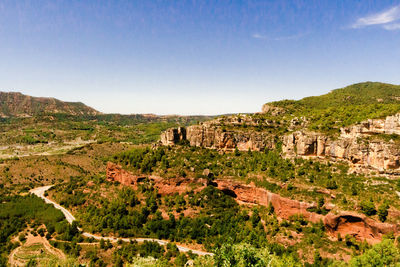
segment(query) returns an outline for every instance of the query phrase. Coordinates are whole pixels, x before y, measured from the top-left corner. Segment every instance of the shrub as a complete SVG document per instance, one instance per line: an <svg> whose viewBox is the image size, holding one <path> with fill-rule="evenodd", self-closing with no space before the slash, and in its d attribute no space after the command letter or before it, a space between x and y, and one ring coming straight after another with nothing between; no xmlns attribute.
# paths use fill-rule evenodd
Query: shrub
<svg viewBox="0 0 400 267"><path fill-rule="evenodd" d="M370 200L368 201L362 201L360 205L361 210L365 215L370 216L375 215L376 213L376 211L374 203Z"/></svg>
<svg viewBox="0 0 400 267"><path fill-rule="evenodd" d="M384 222L384 220L385 222L388 215L388 213L389 205L385 203L381 204L383 205L380 205L377 211L378 216L380 221Z"/></svg>

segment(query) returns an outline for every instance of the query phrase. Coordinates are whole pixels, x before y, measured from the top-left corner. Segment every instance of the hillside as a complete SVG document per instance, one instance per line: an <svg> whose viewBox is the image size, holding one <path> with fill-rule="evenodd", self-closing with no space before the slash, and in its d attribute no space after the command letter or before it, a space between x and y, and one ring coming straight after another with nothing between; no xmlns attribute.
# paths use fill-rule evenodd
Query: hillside
<svg viewBox="0 0 400 267"><path fill-rule="evenodd" d="M65 102L54 98L40 97L34 97L30 96L17 92L0 92L0 117L27 117L42 114L62 113L72 115L97 115L102 113L80 102Z"/></svg>
<svg viewBox="0 0 400 267"><path fill-rule="evenodd" d="M293 100L286 100L268 103L263 106L263 110L265 114L272 114L268 111L268 107L277 107L283 109L279 117L285 120L295 118L303 118L308 121L307 125L309 129L333 133L338 132L339 128L351 125L369 119L382 118L396 113L400 111L400 85L395 85L376 82L366 82L351 85L340 89L334 90L327 94L318 96L307 97L297 101Z"/></svg>

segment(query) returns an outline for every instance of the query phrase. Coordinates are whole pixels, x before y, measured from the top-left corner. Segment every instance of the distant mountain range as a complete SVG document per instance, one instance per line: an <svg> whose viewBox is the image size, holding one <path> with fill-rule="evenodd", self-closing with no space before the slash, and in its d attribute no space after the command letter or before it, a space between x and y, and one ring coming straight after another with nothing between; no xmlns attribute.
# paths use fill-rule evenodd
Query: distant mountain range
<svg viewBox="0 0 400 267"><path fill-rule="evenodd" d="M72 115L98 115L102 113L80 102L65 102L54 98L42 97L34 97L30 96L17 92L0 92L0 117L6 118L7 117L28 117L43 114L53 114L60 113Z"/></svg>
<svg viewBox="0 0 400 267"><path fill-rule="evenodd" d="M387 84L376 82L365 82L348 86L344 88L334 90L327 94L318 96L307 97L300 100L284 100L267 103L263 106L262 111L264 120L271 115L274 120L279 118L284 125L290 117L302 118L307 120L308 127L314 130L324 131L336 129L369 119L380 118L400 112L400 85ZM102 115L102 113L80 102L65 102L54 98L44 97L33 97L17 92L0 92L0 118L13 117L27 117L46 114L63 114L80 116L90 115L88 116ZM136 114L144 118L157 118L182 117L177 115L163 116L159 116L152 114ZM110 115L118 116L120 114L103 114L107 116ZM203 116L193 116L196 117L205 117Z"/></svg>

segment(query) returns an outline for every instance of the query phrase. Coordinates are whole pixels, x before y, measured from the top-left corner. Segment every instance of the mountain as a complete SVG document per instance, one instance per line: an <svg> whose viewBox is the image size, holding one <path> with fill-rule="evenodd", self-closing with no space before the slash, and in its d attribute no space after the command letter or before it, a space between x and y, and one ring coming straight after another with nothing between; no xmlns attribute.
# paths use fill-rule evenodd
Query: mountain
<svg viewBox="0 0 400 267"><path fill-rule="evenodd" d="M49 114L54 113L60 113L72 115L97 115L102 113L80 102L65 102L54 98L40 97L34 97L30 96L17 92L0 92L0 117L28 117L45 113Z"/></svg>

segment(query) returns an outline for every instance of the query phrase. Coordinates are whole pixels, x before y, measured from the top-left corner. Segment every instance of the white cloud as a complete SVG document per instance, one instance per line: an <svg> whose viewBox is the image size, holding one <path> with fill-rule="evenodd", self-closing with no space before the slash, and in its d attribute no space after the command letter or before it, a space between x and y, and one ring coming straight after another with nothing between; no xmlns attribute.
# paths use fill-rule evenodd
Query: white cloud
<svg viewBox="0 0 400 267"><path fill-rule="evenodd" d="M254 33L252 36L253 38L258 39L266 39L268 38L264 35L258 34L259 33Z"/></svg>
<svg viewBox="0 0 400 267"><path fill-rule="evenodd" d="M378 25L382 25L383 28L389 30L393 30L394 25L398 25L396 24L390 24L388 23L394 22L398 20L400 20L400 6L395 6L390 9L385 11L360 18L352 25L352 28L361 28L369 26Z"/></svg>
<svg viewBox="0 0 400 267"><path fill-rule="evenodd" d="M387 30L400 30L400 23L396 23L394 24L389 24L383 25L383 28Z"/></svg>

